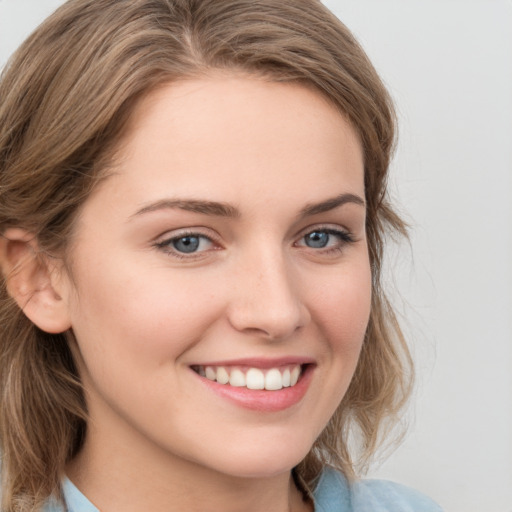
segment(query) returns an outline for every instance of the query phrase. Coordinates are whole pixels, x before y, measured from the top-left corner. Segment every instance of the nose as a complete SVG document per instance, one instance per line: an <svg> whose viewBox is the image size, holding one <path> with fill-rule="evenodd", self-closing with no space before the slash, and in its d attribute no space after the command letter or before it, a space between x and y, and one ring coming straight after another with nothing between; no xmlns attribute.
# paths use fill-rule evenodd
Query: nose
<svg viewBox="0 0 512 512"><path fill-rule="evenodd" d="M292 271L291 266L281 254L269 253L258 255L244 261L234 274L234 283L231 293L231 299L228 309L228 317L232 326L239 331L265 337L270 340L285 339L302 327L308 324L310 320L310 313L302 299L297 280Z"/></svg>

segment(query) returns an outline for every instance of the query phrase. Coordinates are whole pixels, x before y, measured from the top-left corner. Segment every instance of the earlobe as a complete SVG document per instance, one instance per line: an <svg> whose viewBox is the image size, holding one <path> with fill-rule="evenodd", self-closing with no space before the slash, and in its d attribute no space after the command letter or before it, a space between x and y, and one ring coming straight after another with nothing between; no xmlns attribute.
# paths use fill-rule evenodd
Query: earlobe
<svg viewBox="0 0 512 512"><path fill-rule="evenodd" d="M64 300L62 290L58 289L57 273L58 269L54 262L40 252L36 239L32 234L24 230L16 228L9 228L0 237L0 267L7 286L7 290L9 294L32 322L42 330L51 333L60 333L69 329L71 325L67 300Z"/></svg>

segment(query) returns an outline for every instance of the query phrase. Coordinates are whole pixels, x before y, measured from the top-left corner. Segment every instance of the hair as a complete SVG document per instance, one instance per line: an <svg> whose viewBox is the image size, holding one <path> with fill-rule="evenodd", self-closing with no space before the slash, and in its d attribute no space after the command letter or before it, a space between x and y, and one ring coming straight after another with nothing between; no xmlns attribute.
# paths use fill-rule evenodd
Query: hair
<svg viewBox="0 0 512 512"><path fill-rule="evenodd" d="M386 186L389 165L395 142L395 117L392 101L369 59L346 27L317 0L72 0L64 4L31 35L9 61L0 78L0 235L13 226L32 232L42 252L65 260L79 209L106 171L138 101L158 86L220 70L240 72L271 81L301 83L323 94L349 121L359 135L364 152L367 236L372 274L372 300L370 318L355 375L338 409L304 460L294 470L294 476L307 488L311 488L324 465L334 466L350 478L367 465L381 442L386 439L410 393L413 372L410 356L394 312L380 284L384 244L389 235L406 235L406 226L389 203ZM0 448L2 452L3 511L36 511L51 494L57 494L66 463L80 450L86 430L87 408L67 333L48 334L35 327L7 292L7 275L0 285Z"/></svg>

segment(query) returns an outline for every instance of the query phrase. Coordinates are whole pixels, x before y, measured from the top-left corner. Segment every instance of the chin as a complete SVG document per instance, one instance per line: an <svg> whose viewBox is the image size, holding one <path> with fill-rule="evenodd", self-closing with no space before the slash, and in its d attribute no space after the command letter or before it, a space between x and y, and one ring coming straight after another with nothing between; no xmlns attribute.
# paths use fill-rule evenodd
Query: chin
<svg viewBox="0 0 512 512"><path fill-rule="evenodd" d="M244 478L269 478L281 474L288 473L306 457L311 447L310 443L305 444L288 436L288 439L277 443L268 442L266 443L253 443L252 446L237 447L233 450L225 449L222 455L222 459L217 458L217 470L228 475Z"/></svg>
<svg viewBox="0 0 512 512"><path fill-rule="evenodd" d="M233 477L251 479L265 479L275 477L279 475L288 474L302 459L292 461L280 461L275 458L264 459L260 458L257 460L248 462L250 463L234 464L228 464L227 467L220 468L222 473L226 474Z"/></svg>

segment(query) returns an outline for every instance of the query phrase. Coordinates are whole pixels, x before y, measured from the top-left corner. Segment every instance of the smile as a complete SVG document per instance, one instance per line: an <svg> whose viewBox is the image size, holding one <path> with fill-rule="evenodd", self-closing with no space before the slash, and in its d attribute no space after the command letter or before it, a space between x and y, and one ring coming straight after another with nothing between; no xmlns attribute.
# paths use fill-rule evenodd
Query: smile
<svg viewBox="0 0 512 512"><path fill-rule="evenodd" d="M293 364L274 368L262 369L254 367L228 366L193 366L192 369L201 376L221 384L234 387L246 388L252 390L260 390L275 391L290 387L294 387L297 383L302 372L303 368L300 364Z"/></svg>
<svg viewBox="0 0 512 512"><path fill-rule="evenodd" d="M243 408L268 413L283 411L301 402L307 392L318 364L314 360L301 358L282 358L286 360L260 360L256 359L205 363L189 366L193 373L209 391L235 405Z"/></svg>

